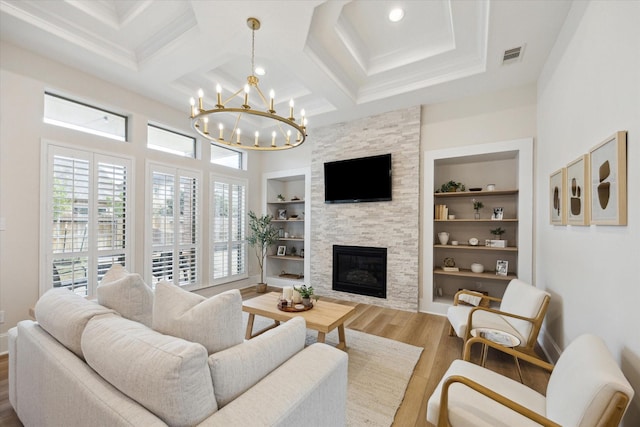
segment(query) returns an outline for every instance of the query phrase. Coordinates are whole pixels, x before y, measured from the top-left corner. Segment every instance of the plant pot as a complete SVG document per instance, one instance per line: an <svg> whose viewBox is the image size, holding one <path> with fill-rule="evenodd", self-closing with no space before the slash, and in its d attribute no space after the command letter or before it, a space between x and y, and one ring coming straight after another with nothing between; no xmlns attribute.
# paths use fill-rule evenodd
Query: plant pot
<svg viewBox="0 0 640 427"><path fill-rule="evenodd" d="M479 212L475 212L477 213L474 213L474 219L478 220L479 218L480 220L480 216Z"/></svg>
<svg viewBox="0 0 640 427"><path fill-rule="evenodd" d="M310 306L311 304L311 300L308 296L307 298L303 297L302 300L303 305L306 307Z"/></svg>
<svg viewBox="0 0 640 427"><path fill-rule="evenodd" d="M265 293L267 290L267 284L265 283L260 283L256 285L256 292L259 293Z"/></svg>

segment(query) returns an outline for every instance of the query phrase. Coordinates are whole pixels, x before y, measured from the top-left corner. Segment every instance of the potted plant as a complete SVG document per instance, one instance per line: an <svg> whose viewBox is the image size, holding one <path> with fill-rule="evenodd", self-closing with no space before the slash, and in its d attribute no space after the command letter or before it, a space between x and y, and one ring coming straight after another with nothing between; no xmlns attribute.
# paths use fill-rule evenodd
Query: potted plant
<svg viewBox="0 0 640 427"><path fill-rule="evenodd" d="M285 200L285 198L282 194L278 194L277 196L277 200L281 202L284 202Z"/></svg>
<svg viewBox="0 0 640 427"><path fill-rule="evenodd" d="M451 180L450 181L444 184L442 184L440 191L443 192L455 192L459 190L464 192L465 188L466 187L462 183Z"/></svg>
<svg viewBox="0 0 640 427"><path fill-rule="evenodd" d="M256 288L257 292L262 293L266 292L267 286L264 280L264 264L268 249L272 245L277 242L279 231L271 225L272 216L267 214L258 217L254 212L249 211L249 222L250 234L246 240L255 250L261 272L260 281Z"/></svg>
<svg viewBox="0 0 640 427"><path fill-rule="evenodd" d="M497 239L493 239L488 242L490 242L489 246L494 247L506 247L507 245L507 240L502 240L501 237L506 231L506 230L500 227L496 227L498 228L492 229L490 230L491 234L497 237Z"/></svg>
<svg viewBox="0 0 640 427"><path fill-rule="evenodd" d="M303 305L308 306L311 304L310 300L311 298L314 294L314 290L312 286L307 287L307 286L303 284L303 285L298 288L294 286L293 288L298 292L299 292L300 296L301 296Z"/></svg>
<svg viewBox="0 0 640 427"><path fill-rule="evenodd" d="M480 217L479 210L483 208L484 206L483 202L479 201L474 198L473 200L472 198L473 207L475 211L474 218L476 219L480 219Z"/></svg>

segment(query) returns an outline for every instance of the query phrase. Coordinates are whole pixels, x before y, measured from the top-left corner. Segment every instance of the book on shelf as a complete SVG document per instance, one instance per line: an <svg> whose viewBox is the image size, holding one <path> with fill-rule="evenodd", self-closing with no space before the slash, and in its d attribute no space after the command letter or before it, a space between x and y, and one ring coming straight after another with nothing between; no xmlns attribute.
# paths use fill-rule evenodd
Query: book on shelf
<svg viewBox="0 0 640 427"><path fill-rule="evenodd" d="M459 268L457 267L449 267L443 266L442 269L443 271L450 272L458 272L459 270Z"/></svg>
<svg viewBox="0 0 640 427"><path fill-rule="evenodd" d="M436 220L440 220L447 219L448 217L448 207L445 205L435 205L435 218Z"/></svg>

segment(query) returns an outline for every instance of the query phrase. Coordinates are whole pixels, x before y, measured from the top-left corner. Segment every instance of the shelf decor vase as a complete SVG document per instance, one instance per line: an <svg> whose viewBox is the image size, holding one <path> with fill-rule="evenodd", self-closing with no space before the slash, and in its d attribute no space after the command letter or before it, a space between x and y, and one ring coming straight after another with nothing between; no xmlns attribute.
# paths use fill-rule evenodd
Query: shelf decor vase
<svg viewBox="0 0 640 427"><path fill-rule="evenodd" d="M479 212L475 212L474 215L474 219L478 220L479 218L480 220L480 216Z"/></svg>
<svg viewBox="0 0 640 427"><path fill-rule="evenodd" d="M442 232L438 233L438 238L441 245L446 245L449 239L449 233L447 232Z"/></svg>

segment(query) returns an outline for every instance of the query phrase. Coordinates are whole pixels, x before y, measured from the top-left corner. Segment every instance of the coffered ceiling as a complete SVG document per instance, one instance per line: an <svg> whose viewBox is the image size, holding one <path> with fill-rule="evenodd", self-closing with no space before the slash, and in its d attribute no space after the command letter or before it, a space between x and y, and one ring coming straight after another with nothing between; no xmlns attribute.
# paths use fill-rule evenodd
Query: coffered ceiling
<svg viewBox="0 0 640 427"><path fill-rule="evenodd" d="M188 100L202 87L209 101L215 101L214 86L219 83L228 94L242 87L251 71L251 32L246 23L248 17L257 17L263 25L255 34L255 65L264 67L267 73L259 80L264 92L274 88L276 95L276 111L286 111L290 97L306 109L310 127L348 120L413 105L434 103L535 82L569 10L570 1L560 0L391 0L286 0L282 1L60 0L0 0L0 39L64 63L176 108L188 112ZM522 46L521 57L503 65L504 51ZM387 17L392 7L402 7L406 13L400 22L390 22Z"/></svg>

